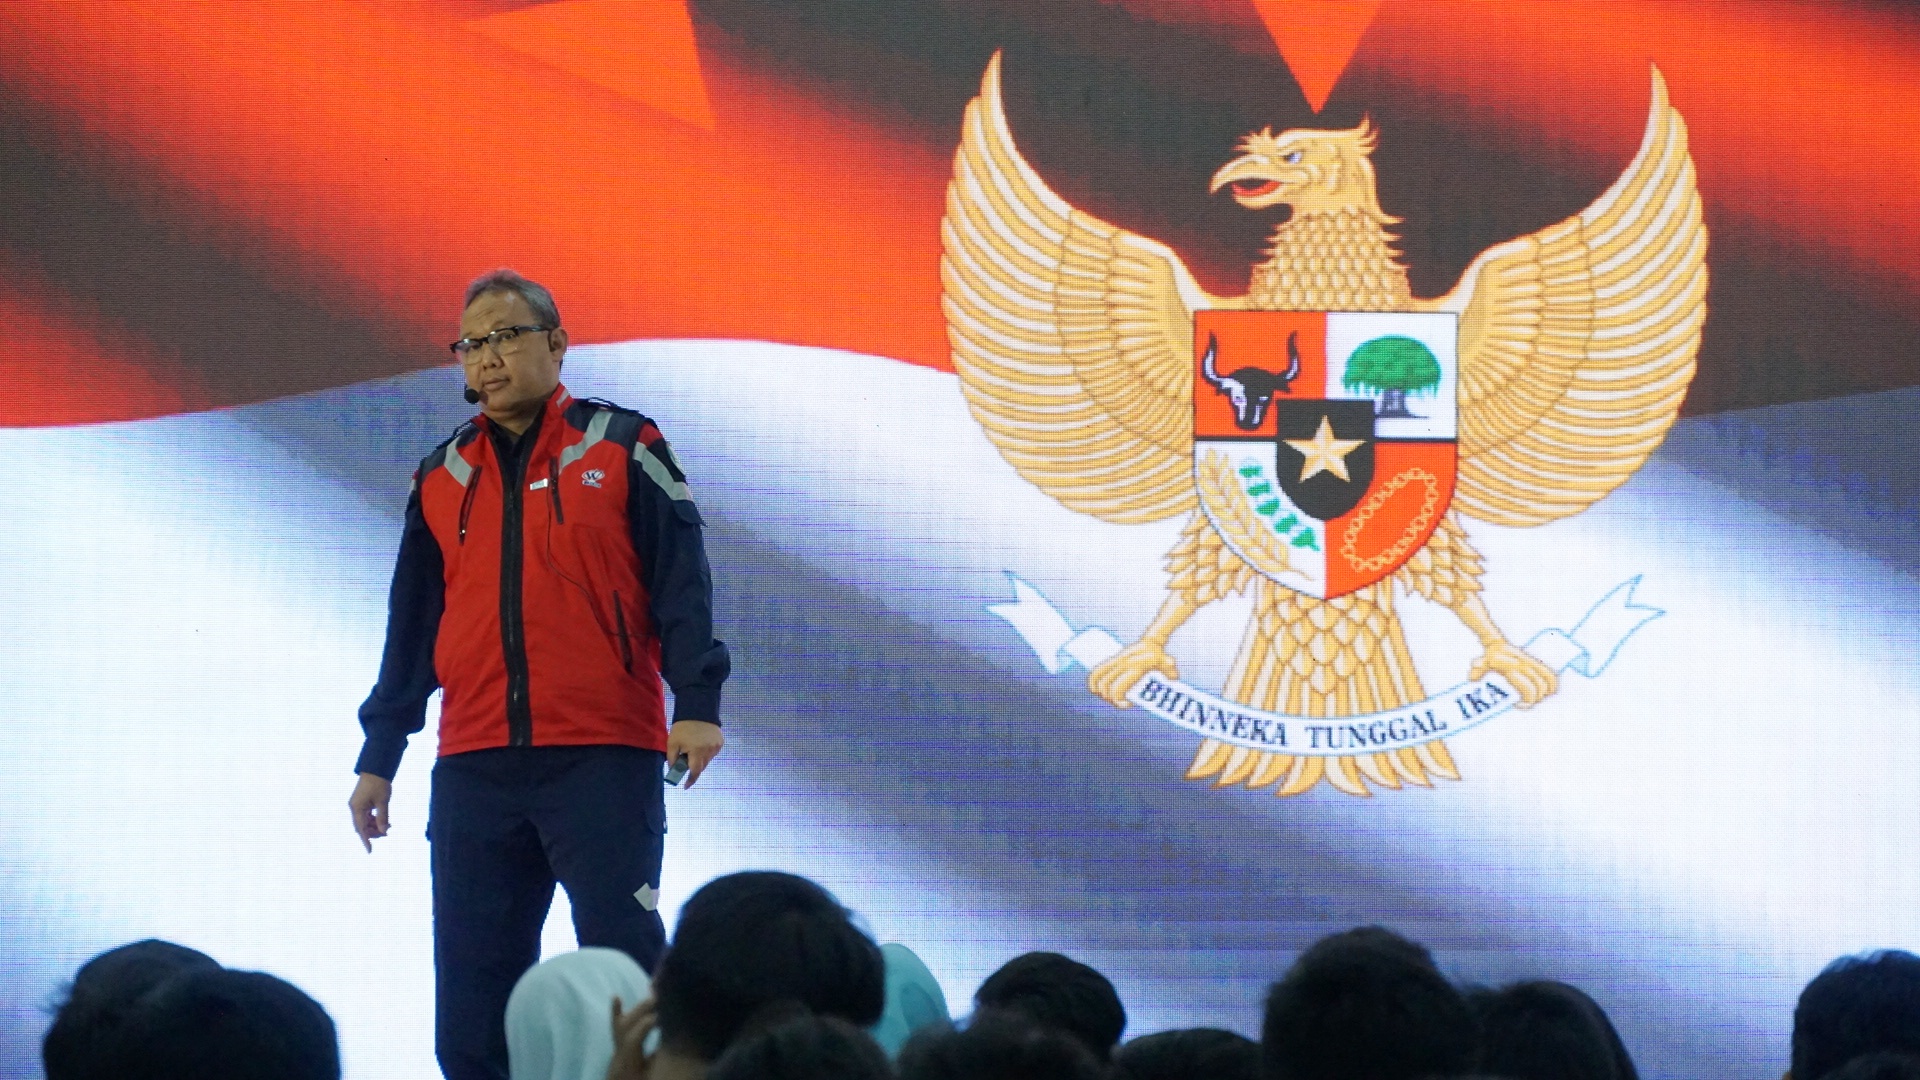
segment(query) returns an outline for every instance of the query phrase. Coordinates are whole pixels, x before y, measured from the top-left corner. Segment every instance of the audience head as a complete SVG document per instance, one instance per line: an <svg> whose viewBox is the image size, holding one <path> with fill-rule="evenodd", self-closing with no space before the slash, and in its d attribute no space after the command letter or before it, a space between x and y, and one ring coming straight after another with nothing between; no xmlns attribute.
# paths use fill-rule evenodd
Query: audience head
<svg viewBox="0 0 1920 1080"><path fill-rule="evenodd" d="M1843 957L1830 964L1804 988L1794 1013L1791 1072L1793 1080L1819 1080L1853 1058L1882 1050L1920 1055L1920 958L1910 953L1890 950L1857 957Z"/></svg>
<svg viewBox="0 0 1920 1080"><path fill-rule="evenodd" d="M706 1072L707 1080L891 1080L894 1072L883 1050L868 1033L839 1018L816 1016L794 1001L780 1001L762 1010L745 1024L731 1045Z"/></svg>
<svg viewBox="0 0 1920 1080"><path fill-rule="evenodd" d="M1460 993L1439 973L1423 948L1382 928L1367 928L1330 937L1314 944L1268 992L1262 1034L1263 1069L1269 1080L1401 1080L1466 1073L1472 1066L1475 1042L1473 1017Z"/></svg>
<svg viewBox="0 0 1920 1080"><path fill-rule="evenodd" d="M1114 1071L1118 1080L1261 1080L1261 1054L1259 1044L1234 1032L1209 1027L1162 1032L1133 1039L1118 1049L1113 1056Z"/></svg>
<svg viewBox="0 0 1920 1080"><path fill-rule="evenodd" d="M115 1043L113 1075L119 1080L339 1080L341 1073L335 1028L327 1013L316 1001L291 984L268 974L215 968L185 972L167 980L145 996L131 1009Z"/></svg>
<svg viewBox="0 0 1920 1080"><path fill-rule="evenodd" d="M626 953L614 949L590 947L552 957L528 970L516 984L506 1005L505 1024L511 1076L516 1080L602 1080L614 1052L608 1011L615 997L629 1010L650 997L650 982L641 967Z"/></svg>
<svg viewBox="0 0 1920 1080"><path fill-rule="evenodd" d="M951 1019L943 990L923 961L910 949L895 942L881 946L885 970L885 1006L881 1019L870 1032L890 1058L896 1057L909 1036L929 1027L946 1028L951 1026Z"/></svg>
<svg viewBox="0 0 1920 1080"><path fill-rule="evenodd" d="M654 988L663 1047L710 1062L716 1060L755 1013L775 1002L790 1000L821 1016L834 1016L864 1028L880 1020L884 1004L884 966L880 950L830 894L807 879L778 872L743 872L715 879L693 895L682 909L672 944L656 972Z"/></svg>
<svg viewBox="0 0 1920 1080"><path fill-rule="evenodd" d="M169 942L149 939L110 949L80 967L43 1040L43 1066L47 1080L87 1080L103 1074L102 1052L136 1001L162 982L182 972L217 969L219 964L202 952Z"/></svg>
<svg viewBox="0 0 1920 1080"><path fill-rule="evenodd" d="M1636 1068L1608 1017L1598 1004L1577 988L1554 981L1521 982L1498 990L1482 990L1468 996L1480 1028L1479 1070L1513 1080L1639 1080Z"/></svg>
<svg viewBox="0 0 1920 1080"><path fill-rule="evenodd" d="M1053 952L1032 952L1014 958L989 977L974 995L979 1010L1015 1012L1038 1024L1065 1032L1080 1040L1101 1062L1108 1060L1126 1025L1126 1012L1111 982L1095 969Z"/></svg>
<svg viewBox="0 0 1920 1080"><path fill-rule="evenodd" d="M1366 925L1328 935L1315 942L1302 956L1302 961L1319 954L1361 948L1378 950L1403 959L1409 963L1438 973L1438 969L1429 950L1424 946L1384 926Z"/></svg>
<svg viewBox="0 0 1920 1080"><path fill-rule="evenodd" d="M1105 1080L1107 1069L1078 1038L1058 1029L1043 1026L1016 1012L990 1010L978 1013L964 1030L924 1031L910 1039L899 1056L900 1080Z"/></svg>
<svg viewBox="0 0 1920 1080"><path fill-rule="evenodd" d="M1858 1056L1828 1074L1823 1080L1920 1080L1920 1056L1893 1052L1881 1052Z"/></svg>

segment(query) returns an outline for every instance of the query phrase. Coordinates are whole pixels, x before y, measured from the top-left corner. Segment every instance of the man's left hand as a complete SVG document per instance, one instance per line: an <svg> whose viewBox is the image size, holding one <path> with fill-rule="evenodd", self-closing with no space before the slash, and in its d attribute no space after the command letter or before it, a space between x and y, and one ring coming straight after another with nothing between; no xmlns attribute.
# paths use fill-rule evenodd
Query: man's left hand
<svg viewBox="0 0 1920 1080"><path fill-rule="evenodd" d="M691 788L708 765L724 746L724 736L718 724L693 720L681 720L671 725L666 753L669 765L684 754L688 760L688 771L684 786Z"/></svg>

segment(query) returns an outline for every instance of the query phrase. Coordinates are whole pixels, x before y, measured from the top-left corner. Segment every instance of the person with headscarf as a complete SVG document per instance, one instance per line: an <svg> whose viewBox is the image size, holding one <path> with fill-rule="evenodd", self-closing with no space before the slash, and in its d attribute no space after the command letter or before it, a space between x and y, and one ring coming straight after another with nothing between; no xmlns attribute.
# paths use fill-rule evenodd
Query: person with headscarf
<svg viewBox="0 0 1920 1080"><path fill-rule="evenodd" d="M628 1010L651 998L651 982L639 965L622 950L588 947L553 957L528 970L516 984L507 1003L505 1021L511 1080L604 1080L615 1049L607 1017L616 997Z"/></svg>
<svg viewBox="0 0 1920 1080"><path fill-rule="evenodd" d="M925 1028L945 1029L951 1026L951 1020L943 990L923 961L907 945L889 943L880 947L885 967L885 1007L881 1019L869 1031L891 1059L895 1059L910 1036Z"/></svg>

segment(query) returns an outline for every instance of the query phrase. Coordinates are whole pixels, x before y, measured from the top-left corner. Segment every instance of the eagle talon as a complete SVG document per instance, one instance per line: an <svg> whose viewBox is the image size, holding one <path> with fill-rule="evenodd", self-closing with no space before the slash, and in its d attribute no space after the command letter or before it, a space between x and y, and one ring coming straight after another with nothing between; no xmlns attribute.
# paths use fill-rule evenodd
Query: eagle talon
<svg viewBox="0 0 1920 1080"><path fill-rule="evenodd" d="M1179 678L1176 664L1160 645L1149 640L1140 640L1093 668L1088 677L1088 688L1096 695L1120 708L1132 707L1126 698L1128 691L1143 677L1151 672L1157 672L1171 679Z"/></svg>
<svg viewBox="0 0 1920 1080"><path fill-rule="evenodd" d="M1529 708L1557 691L1558 677L1554 671L1535 657L1508 643L1498 642L1490 645L1469 670L1469 680L1480 680L1491 672L1503 676L1521 695L1520 708Z"/></svg>

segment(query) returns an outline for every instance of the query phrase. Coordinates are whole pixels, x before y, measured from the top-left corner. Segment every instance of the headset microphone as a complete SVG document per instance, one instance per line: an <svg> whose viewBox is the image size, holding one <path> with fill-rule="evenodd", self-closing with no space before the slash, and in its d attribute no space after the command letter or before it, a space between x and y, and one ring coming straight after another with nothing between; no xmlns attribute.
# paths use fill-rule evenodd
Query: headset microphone
<svg viewBox="0 0 1920 1080"><path fill-rule="evenodd" d="M481 394L470 386L467 386L464 392L465 399L468 404L479 404L482 399Z"/></svg>

